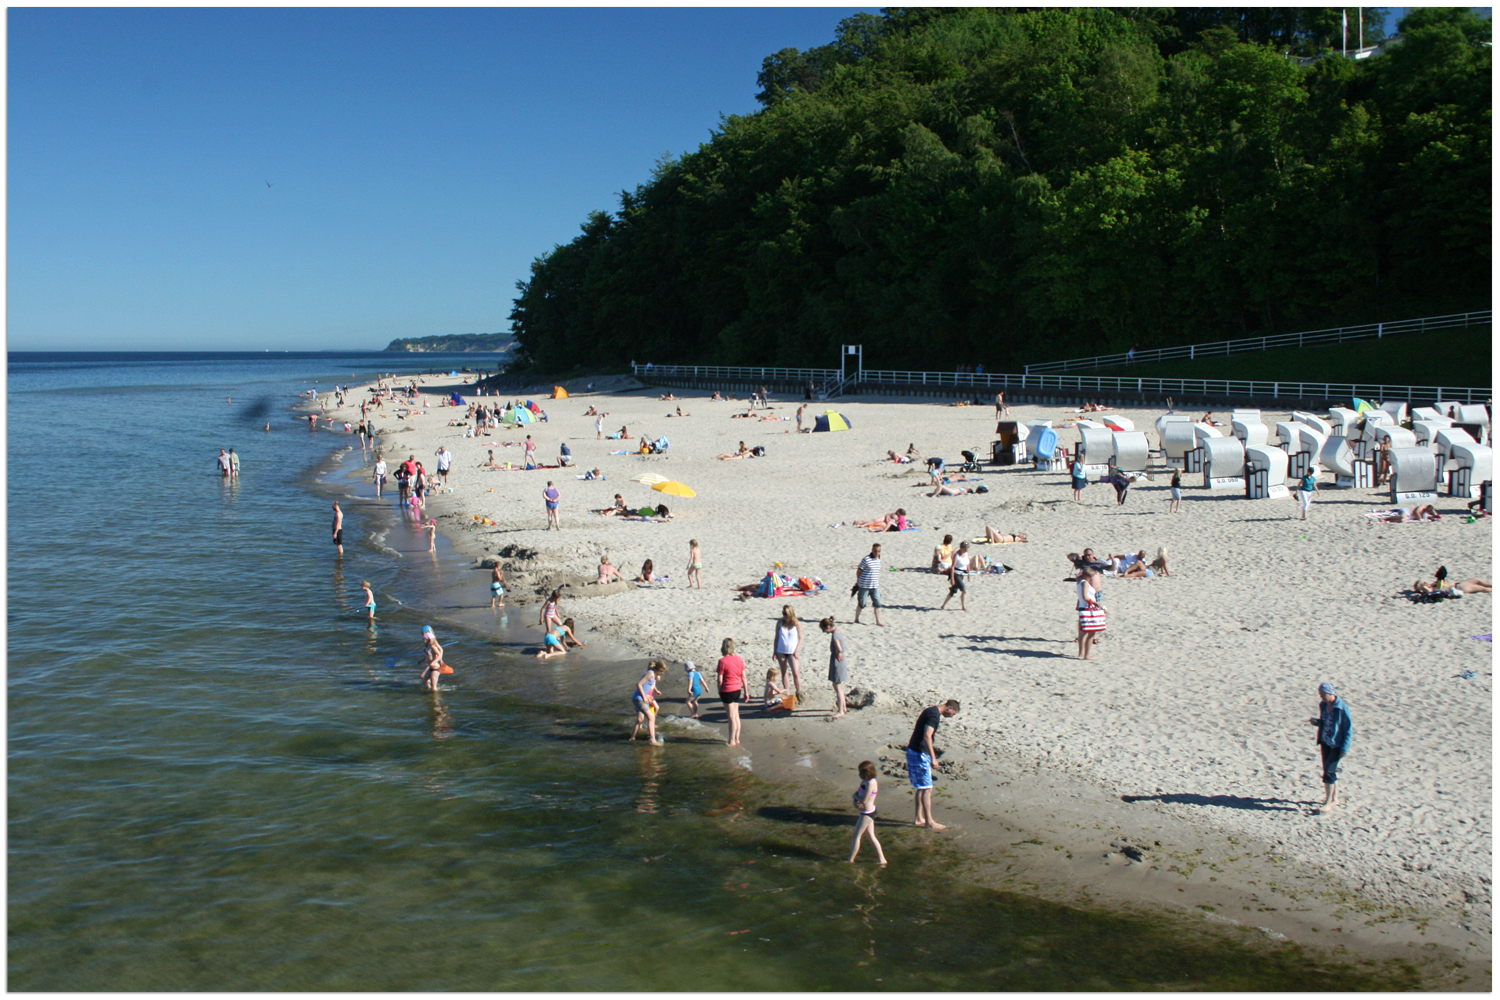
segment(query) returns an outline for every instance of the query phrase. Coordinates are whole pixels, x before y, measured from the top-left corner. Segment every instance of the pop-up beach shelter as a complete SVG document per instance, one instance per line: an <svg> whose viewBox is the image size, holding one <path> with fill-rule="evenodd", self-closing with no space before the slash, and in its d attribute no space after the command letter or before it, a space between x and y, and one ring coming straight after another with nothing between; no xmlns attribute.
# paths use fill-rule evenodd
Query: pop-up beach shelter
<svg viewBox="0 0 1500 1000"><path fill-rule="evenodd" d="M852 424L841 414L831 409L816 418L813 430L815 432L843 431L849 429Z"/></svg>
<svg viewBox="0 0 1500 1000"><path fill-rule="evenodd" d="M530 412L523 407L514 407L505 411L502 417L502 422L514 424L530 424L535 422Z"/></svg>
<svg viewBox="0 0 1500 1000"><path fill-rule="evenodd" d="M569 398L569 394L565 388L561 386L554 386L551 398L556 399L565 399Z"/></svg>

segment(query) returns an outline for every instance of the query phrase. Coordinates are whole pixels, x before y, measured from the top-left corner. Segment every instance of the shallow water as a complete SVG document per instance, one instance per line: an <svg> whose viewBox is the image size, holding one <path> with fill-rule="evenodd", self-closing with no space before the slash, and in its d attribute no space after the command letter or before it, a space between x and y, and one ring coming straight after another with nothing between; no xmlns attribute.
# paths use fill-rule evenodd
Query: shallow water
<svg viewBox="0 0 1500 1000"><path fill-rule="evenodd" d="M889 870L843 864L851 816L796 804L725 759L717 733L673 729L663 750L624 744L621 714L557 707L511 694L541 676L587 685L587 675L543 674L485 630L441 628L461 671L434 697L415 685L418 628L472 572L381 507L351 504L342 561L329 543L328 500L307 481L310 467L339 480L330 452L348 439L307 430L289 409L301 388L398 364L390 356L231 358L141 356L92 365L12 354L9 378L9 985L13 990L898 989L1356 988L1410 983L1404 969L1362 970L1315 961L1296 950L964 886L947 875L954 861L888 836ZM244 458L241 482L226 485L213 469L218 447L233 445ZM381 618L372 630L362 618L359 580L375 585Z"/></svg>

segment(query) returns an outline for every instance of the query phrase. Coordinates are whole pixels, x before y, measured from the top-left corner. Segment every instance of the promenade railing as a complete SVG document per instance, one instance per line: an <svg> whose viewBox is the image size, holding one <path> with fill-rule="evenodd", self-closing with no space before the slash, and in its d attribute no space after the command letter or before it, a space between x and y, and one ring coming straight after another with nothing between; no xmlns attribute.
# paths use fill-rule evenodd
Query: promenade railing
<svg viewBox="0 0 1500 1000"><path fill-rule="evenodd" d="M1491 311L1485 310L1390 322L1377 323L1157 349L1152 349L1026 365L1024 374L1062 373L1085 369L1094 369L1173 360L1192 360L1291 347L1309 347L1372 339L1408 333L1469 327L1491 323Z"/></svg>
<svg viewBox="0 0 1500 1000"><path fill-rule="evenodd" d="M812 381L820 392L835 385L852 391L883 386L949 388L959 392L1013 390L1028 393L1056 393L1095 397L1118 393L1152 397L1242 397L1335 400L1359 398L1375 401L1486 403L1493 391L1486 387L1436 386L1152 378L1115 376L1078 376L1043 374L965 373L882 370L866 369L843 380L837 369L670 365L637 365L635 370L641 377L712 379L737 382Z"/></svg>

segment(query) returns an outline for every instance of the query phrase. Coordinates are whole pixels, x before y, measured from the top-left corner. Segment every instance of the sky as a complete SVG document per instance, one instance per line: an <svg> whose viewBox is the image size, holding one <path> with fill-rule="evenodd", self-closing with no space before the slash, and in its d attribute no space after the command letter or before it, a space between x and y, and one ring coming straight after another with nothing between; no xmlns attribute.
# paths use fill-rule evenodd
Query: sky
<svg viewBox="0 0 1500 1000"><path fill-rule="evenodd" d="M516 282L527 278L532 260L576 236L590 210L618 210L618 192L645 183L658 159L698 148L725 115L753 113L760 60L777 50L825 45L839 20L863 8L555 9L10 9L8 15L7 341L9 350L375 350L397 337L507 331Z"/></svg>

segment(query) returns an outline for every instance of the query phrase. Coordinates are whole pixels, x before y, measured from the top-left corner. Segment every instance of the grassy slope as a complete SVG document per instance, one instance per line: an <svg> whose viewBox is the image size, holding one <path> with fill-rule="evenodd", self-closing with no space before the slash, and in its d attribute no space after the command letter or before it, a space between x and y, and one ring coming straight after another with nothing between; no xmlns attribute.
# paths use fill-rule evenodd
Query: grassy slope
<svg viewBox="0 0 1500 1000"><path fill-rule="evenodd" d="M1489 387L1492 383L1492 334L1490 325L1422 334L1409 334L1317 348L1273 350L1191 361L1184 360L1089 370L1069 371L1068 375L1110 375L1157 378L1187 378L1472 387Z"/></svg>

